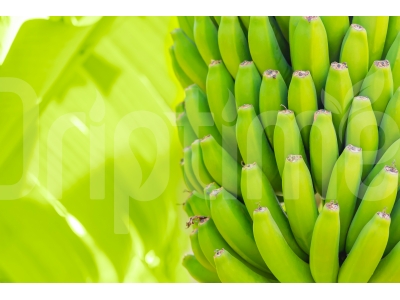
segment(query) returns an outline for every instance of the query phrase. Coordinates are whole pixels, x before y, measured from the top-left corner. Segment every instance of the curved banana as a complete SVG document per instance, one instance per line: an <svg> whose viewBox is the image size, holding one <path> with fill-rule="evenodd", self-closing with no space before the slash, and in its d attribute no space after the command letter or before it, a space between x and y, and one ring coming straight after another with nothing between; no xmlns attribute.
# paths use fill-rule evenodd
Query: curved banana
<svg viewBox="0 0 400 300"><path fill-rule="evenodd" d="M192 251L196 258L202 266L212 272L216 272L216 268L212 266L204 255L201 249L198 237L198 229L194 229L190 235L190 239Z"/></svg>
<svg viewBox="0 0 400 300"><path fill-rule="evenodd" d="M179 65L179 64L176 58L175 51L175 47L173 46L172 45L169 49L172 65L175 76L178 80L182 87L183 88L185 88L192 84L193 84L193 82L185 73Z"/></svg>
<svg viewBox="0 0 400 300"><path fill-rule="evenodd" d="M300 130L304 146L307 151L309 148L309 138L311 127L313 122L314 114L318 109L318 103L315 85L309 71L295 71L289 86L288 93L288 101L289 109L295 113L298 126Z"/></svg>
<svg viewBox="0 0 400 300"><path fill-rule="evenodd" d="M282 106L286 107L288 106L287 101L288 90L286 84L278 70L268 70L263 73L259 96L259 110L260 114L259 116L262 123L267 136L269 142L272 148L274 147L273 142L274 131L278 113L281 110Z"/></svg>
<svg viewBox="0 0 400 300"><path fill-rule="evenodd" d="M197 180L193 170L192 163L192 153L191 146L187 146L189 147L184 148L183 153L184 151L184 170L187 177L189 181L194 188L198 193L202 193L203 192L203 188L199 182Z"/></svg>
<svg viewBox="0 0 400 300"><path fill-rule="evenodd" d="M340 55L340 62L346 63L349 69L349 74L352 82L354 95L358 95L360 89L363 81L369 69L369 61L368 42L367 33L364 27L358 24L352 24L349 28L343 40Z"/></svg>
<svg viewBox="0 0 400 300"><path fill-rule="evenodd" d="M364 283L368 282L374 272L380 261L384 252L388 238L390 222L390 216L383 212L379 212L374 214L374 215L364 227L360 233L351 251L345 260L339 271L338 282L341 283Z"/></svg>
<svg viewBox="0 0 400 300"><path fill-rule="evenodd" d="M299 128L298 128L295 117L293 111L285 109L278 113L277 120L274 132L274 146L275 157L280 175L282 178L286 159L290 155L301 155L308 166L308 163L305 152L304 147Z"/></svg>
<svg viewBox="0 0 400 300"><path fill-rule="evenodd" d="M240 64L238 72L236 77L235 84L235 93L236 107L238 108L245 104L252 104L258 117L259 114L259 97L261 82L261 77L258 72L256 67L252 61L245 61Z"/></svg>
<svg viewBox="0 0 400 300"><path fill-rule="evenodd" d="M269 69L279 70L279 71L287 84L290 82L291 74L292 73L291 68L284 57L282 52L279 46L269 19L268 17L257 17L254 16L250 18L249 34L248 34L250 53L260 73L260 74Z"/></svg>
<svg viewBox="0 0 400 300"><path fill-rule="evenodd" d="M282 182L275 159L273 151L269 145L262 126L259 119L256 114L253 106L249 104L246 104L238 108L238 116L236 130L238 144L241 155L245 163L251 163L256 162L262 169L275 191L281 193L282 189Z"/></svg>
<svg viewBox="0 0 400 300"><path fill-rule="evenodd" d="M350 25L349 18L348 16L320 16L321 19L324 25L327 34L329 50L329 56L330 62L334 62L339 60L340 52L341 45L345 35Z"/></svg>
<svg viewBox="0 0 400 300"><path fill-rule="evenodd" d="M384 48L387 31L388 28L389 18L388 16L354 16L352 22L358 24L362 26L366 29L368 36L369 61L369 66L371 66L374 61L381 59Z"/></svg>
<svg viewBox="0 0 400 300"><path fill-rule="evenodd" d="M253 227L254 237L258 248L264 260L270 269L273 275L282 283L293 283L297 282L301 283L310 282L314 282L310 270L309 265L297 256L289 246L273 218L268 209L264 207L260 207L253 212Z"/></svg>
<svg viewBox="0 0 400 300"><path fill-rule="evenodd" d="M189 38L193 41L194 41L193 26L194 28L194 17L192 16L177 16L179 26Z"/></svg>
<svg viewBox="0 0 400 300"><path fill-rule="evenodd" d="M397 245L400 240L400 203L399 199L400 195L399 193L396 198L396 199L395 203L391 212L391 225L389 231L389 237L387 245L385 251L384 255L386 255Z"/></svg>
<svg viewBox="0 0 400 300"><path fill-rule="evenodd" d="M224 62L226 66L233 78L237 78L236 77L240 63L246 60L251 60L251 56L249 50L246 37L241 27L238 16L222 16L218 31L218 43L221 55Z"/></svg>
<svg viewBox="0 0 400 300"><path fill-rule="evenodd" d="M187 215L189 217L193 217L194 215L193 211L192 210L189 203L184 202L183 205L183 209Z"/></svg>
<svg viewBox="0 0 400 300"><path fill-rule="evenodd" d="M310 267L313 278L318 283L332 283L337 282L337 278L339 269L339 251L340 229L339 205L333 201L326 203L316 221L312 237L310 253Z"/></svg>
<svg viewBox="0 0 400 300"><path fill-rule="evenodd" d="M345 247L345 243L348 231L355 212L360 183L361 183L362 167L362 149L349 144L339 157L334 166L329 182L326 197L326 202L338 199L337 200L340 207L340 234L339 251L343 251Z"/></svg>
<svg viewBox="0 0 400 300"><path fill-rule="evenodd" d="M333 62L330 67L325 87L324 104L325 109L332 113L332 119L337 137L339 149L343 149L343 145L345 141L345 135L349 111L350 111L351 103L354 97L352 84L348 68L346 63L341 63Z"/></svg>
<svg viewBox="0 0 400 300"><path fill-rule="evenodd" d="M293 37L291 40L291 47L294 49L291 51L293 70L306 70L310 71L315 85L318 99L320 101L319 105L322 109L321 100L322 95L321 93L326 81L330 63L329 56L328 39L324 25L319 17L314 17L309 16L305 17L301 17L294 32Z"/></svg>
<svg viewBox="0 0 400 300"><path fill-rule="evenodd" d="M289 155L286 160L282 178L283 192L284 201L291 229L298 244L303 251L309 254L313 229L318 216L318 212L315 199L311 175L301 155Z"/></svg>
<svg viewBox="0 0 400 300"><path fill-rule="evenodd" d="M178 136L182 147L184 148L190 146L193 141L197 139L197 135L196 134L191 126L191 125L186 112L184 111L177 117L176 121L178 132Z"/></svg>
<svg viewBox="0 0 400 300"><path fill-rule="evenodd" d="M335 130L332 121L332 116L330 112L326 110L318 110L314 115L314 120L310 134L310 164L312 176L314 180L316 189L320 196L325 199L332 170L339 156L339 152Z"/></svg>
<svg viewBox="0 0 400 300"><path fill-rule="evenodd" d="M369 281L371 283L400 283L400 243L397 243L395 247L391 250L389 254L380 261L372 276Z"/></svg>
<svg viewBox="0 0 400 300"><path fill-rule="evenodd" d="M189 191L193 191L194 189L194 188L190 182L185 172L184 165L184 159L181 159L180 163L181 169L183 176L184 182L186 186L189 190Z"/></svg>
<svg viewBox="0 0 400 300"><path fill-rule="evenodd" d="M289 30L290 16L275 16L275 18L282 33L287 42L289 42Z"/></svg>
<svg viewBox="0 0 400 300"><path fill-rule="evenodd" d="M377 211L385 210L388 214L391 212L396 198L398 179L398 173L397 169L393 167L385 166L369 185L364 195L350 226L346 242L346 252L349 253L356 241L356 240L363 228Z"/></svg>
<svg viewBox="0 0 400 300"><path fill-rule="evenodd" d="M189 204L192 211L195 216L200 216L207 217L211 215L210 210L205 199L203 194L196 191L192 191L188 197L186 201L187 204Z"/></svg>
<svg viewBox="0 0 400 300"><path fill-rule="evenodd" d="M290 52L290 56L293 57L294 51L293 47L294 33L297 26L299 22L302 17L300 16L290 16L289 23L289 38Z"/></svg>
<svg viewBox="0 0 400 300"><path fill-rule="evenodd" d="M379 140L377 123L371 104L369 97L358 96L353 99L349 115L346 133L346 144L350 144L362 148L363 160L363 168L362 179L365 178L374 166L377 153Z"/></svg>
<svg viewBox="0 0 400 300"><path fill-rule="evenodd" d="M384 49L382 55L382 57L386 57L387 54L390 48L395 40L397 36L400 31L400 16L390 16L388 26Z"/></svg>
<svg viewBox="0 0 400 300"><path fill-rule="evenodd" d="M242 170L241 185L243 200L250 215L253 219L253 212L260 206L267 207L272 216L289 246L302 260L307 261L308 257L301 249L298 245L292 233L288 219L280 204L274 191L269 181L262 171L255 162L244 166Z"/></svg>
<svg viewBox="0 0 400 300"><path fill-rule="evenodd" d="M175 54L177 60L180 66L184 72L193 82L197 84L205 91L206 89L206 79L208 70L207 66L204 62L196 46L192 40L186 35L182 29L178 28L171 32L172 39L174 40Z"/></svg>
<svg viewBox="0 0 400 300"><path fill-rule="evenodd" d="M192 152L191 163L192 161L192 169L194 174L197 181L202 187L203 189L210 183L214 181L212 177L209 173L204 163L204 161L199 139L198 139L193 142L191 146Z"/></svg>
<svg viewBox="0 0 400 300"><path fill-rule="evenodd" d="M360 90L360 95L367 97L371 100L372 105L378 126L380 123L384 112L389 101L393 94L393 82L390 64L388 60L382 61L375 61L371 67L365 79L364 80Z"/></svg>
<svg viewBox="0 0 400 300"><path fill-rule="evenodd" d="M217 27L213 22L209 16L194 16L194 40L200 54L207 65L210 64L212 60L221 60L221 55L219 50L218 41L218 31Z"/></svg>
<svg viewBox="0 0 400 300"><path fill-rule="evenodd" d="M183 259L182 265L186 268L189 273L196 281L204 283L217 283L221 282L215 272L212 272L202 266L198 261L194 255L186 255Z"/></svg>
<svg viewBox="0 0 400 300"><path fill-rule="evenodd" d="M389 50L386 56L386 61L387 59L390 63L391 68L392 72L393 82L393 86L394 90L397 90L400 86L400 32L399 32L395 40Z"/></svg>
<svg viewBox="0 0 400 300"><path fill-rule="evenodd" d="M207 136L202 139L200 143L203 154L203 159L208 171L210 174L220 186L223 186L231 193L240 197L241 193L240 189L241 165L228 154L216 141L212 136Z"/></svg>

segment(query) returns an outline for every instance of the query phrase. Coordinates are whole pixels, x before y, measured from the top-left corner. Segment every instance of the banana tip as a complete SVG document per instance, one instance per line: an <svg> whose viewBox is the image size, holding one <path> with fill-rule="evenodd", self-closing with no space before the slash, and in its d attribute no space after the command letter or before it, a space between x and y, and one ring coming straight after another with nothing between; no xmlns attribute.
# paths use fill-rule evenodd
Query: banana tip
<svg viewBox="0 0 400 300"><path fill-rule="evenodd" d="M302 159L302 155L289 155L286 160L289 162L296 162Z"/></svg>
<svg viewBox="0 0 400 300"><path fill-rule="evenodd" d="M386 68L390 67L390 62L387 60L376 60L375 62L374 60L374 65L379 68Z"/></svg>
<svg viewBox="0 0 400 300"><path fill-rule="evenodd" d="M347 63L345 62L342 63L334 62L332 64L331 62L331 67L336 70L344 70L348 68Z"/></svg>
<svg viewBox="0 0 400 300"><path fill-rule="evenodd" d="M294 76L300 78L304 78L310 75L310 71L300 70L298 70L294 72L293 75Z"/></svg>
<svg viewBox="0 0 400 300"><path fill-rule="evenodd" d="M359 31L365 31L364 27L358 24L352 24L351 27L356 30Z"/></svg>
<svg viewBox="0 0 400 300"><path fill-rule="evenodd" d="M279 71L277 70L268 69L270 70L266 70L263 74L265 77L270 78L276 79L277 75L278 77Z"/></svg>
<svg viewBox="0 0 400 300"><path fill-rule="evenodd" d="M221 249L216 249L215 252L214 257L218 257L222 256L222 255L225 251L225 249L223 248Z"/></svg>

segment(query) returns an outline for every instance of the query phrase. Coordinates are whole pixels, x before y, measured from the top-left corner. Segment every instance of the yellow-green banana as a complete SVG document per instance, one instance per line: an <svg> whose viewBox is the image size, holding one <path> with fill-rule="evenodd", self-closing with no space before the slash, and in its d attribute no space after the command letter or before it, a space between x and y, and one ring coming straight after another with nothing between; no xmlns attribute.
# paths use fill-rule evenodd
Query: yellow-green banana
<svg viewBox="0 0 400 300"><path fill-rule="evenodd" d="M194 255L186 255L183 259L182 263L189 273L196 281L204 283L217 283L221 282L218 277L218 275L214 272L210 271L200 264L199 262Z"/></svg>
<svg viewBox="0 0 400 300"><path fill-rule="evenodd" d="M188 217L190 217L194 216L194 214L191 208L189 203L185 202L183 204L183 208Z"/></svg>
<svg viewBox="0 0 400 300"><path fill-rule="evenodd" d="M197 135L196 134L191 126L191 125L186 112L184 111L177 117L176 122L178 129L178 136L182 147L184 148L190 146L193 141L197 139Z"/></svg>
<svg viewBox="0 0 400 300"><path fill-rule="evenodd" d="M194 41L193 26L194 28L194 17L192 16L177 16L178 20L179 26L192 41Z"/></svg>
<svg viewBox="0 0 400 300"><path fill-rule="evenodd" d="M204 198L206 201L207 205L211 212L211 204L210 195L213 190L220 188L220 187L217 183L213 182L209 183L204 189Z"/></svg>
<svg viewBox="0 0 400 300"><path fill-rule="evenodd" d="M238 108L245 104L252 104L258 117L259 114L259 97L261 82L261 77L258 72L256 67L252 61L245 61L240 64L238 72L236 77L235 84L235 93L236 107Z"/></svg>
<svg viewBox="0 0 400 300"><path fill-rule="evenodd" d="M387 34L386 36L384 49L382 54L382 58L386 56L390 48L395 40L397 36L400 31L400 16L390 16L389 19Z"/></svg>
<svg viewBox="0 0 400 300"><path fill-rule="evenodd" d="M345 35L350 25L348 16L320 16L321 19L324 25L327 34L329 50L329 54L330 62L334 62L339 60L340 52L341 45Z"/></svg>
<svg viewBox="0 0 400 300"><path fill-rule="evenodd" d="M184 148L184 167L185 173L189 181L194 188L197 192L201 193L203 192L203 188L199 182L197 180L193 170L192 161L192 153L191 146L187 146L189 147Z"/></svg>
<svg viewBox="0 0 400 300"><path fill-rule="evenodd" d="M195 216L203 216L205 217L210 216L210 210L204 197L203 193L200 193L196 191L192 191L189 196L186 202L187 203L189 204L192 211Z"/></svg>
<svg viewBox="0 0 400 300"><path fill-rule="evenodd" d="M181 159L180 163L181 169L183 176L186 187L190 190L188 191L193 191L194 189L194 188L190 182L185 172L184 165L184 159Z"/></svg>
<svg viewBox="0 0 400 300"><path fill-rule="evenodd" d="M289 42L289 30L290 16L276 16L275 18L283 35L287 42Z"/></svg>
<svg viewBox="0 0 400 300"><path fill-rule="evenodd" d="M194 40L199 51L205 63L208 65L210 64L212 60L221 60L221 55L219 50L218 41L218 29L209 16L194 16Z"/></svg>
<svg viewBox="0 0 400 300"><path fill-rule="evenodd" d="M398 193L396 199L396 200L391 213L391 224L389 232L389 237L387 245L385 251L384 255L387 255L400 241L400 203L399 199L400 197L400 193Z"/></svg>
<svg viewBox="0 0 400 300"><path fill-rule="evenodd" d="M244 27L246 31L249 29L250 17L251 16L239 16L240 21L241 23Z"/></svg>
<svg viewBox="0 0 400 300"><path fill-rule="evenodd" d="M280 49L285 59L289 65L291 64L290 49L289 43L288 42L285 38L281 30L275 17L271 16L268 17L268 18L272 28Z"/></svg>
<svg viewBox="0 0 400 300"><path fill-rule="evenodd" d="M203 189L209 184L214 181L214 180L208 171L204 163L203 156L200 144L200 140L198 139L192 143L191 147L192 151L192 155L191 159L193 172L197 181L202 187Z"/></svg>
<svg viewBox="0 0 400 300"><path fill-rule="evenodd" d="M391 250L389 254L380 261L372 276L369 281L371 283L400 283L400 243L397 243L395 247Z"/></svg>
<svg viewBox="0 0 400 300"><path fill-rule="evenodd" d="M169 49L172 65L175 76L178 80L182 87L183 88L185 88L192 84L193 84L193 82L185 73L179 65L179 64L176 58L175 51L175 47L173 46L172 45Z"/></svg>
<svg viewBox="0 0 400 300"><path fill-rule="evenodd" d="M386 61L387 59L390 63L391 69L392 71L393 83L394 90L397 90L400 86L400 32L399 32L395 40L389 50L386 56Z"/></svg>

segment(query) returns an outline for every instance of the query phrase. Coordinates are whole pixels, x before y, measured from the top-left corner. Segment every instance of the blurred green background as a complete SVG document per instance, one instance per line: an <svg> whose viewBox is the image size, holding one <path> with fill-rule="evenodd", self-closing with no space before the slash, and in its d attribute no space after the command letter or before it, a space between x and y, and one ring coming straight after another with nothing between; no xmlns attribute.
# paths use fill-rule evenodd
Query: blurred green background
<svg viewBox="0 0 400 300"><path fill-rule="evenodd" d="M189 276L181 264L182 255L189 249L184 214L179 204L184 202L184 187L179 167L181 149L178 141L173 110L174 106L183 99L183 91L174 77L167 49L173 43L168 33L178 25L176 17L64 17L38 18L0 17L0 24L0 192L0 282L190 282ZM158 134L148 128L158 124L164 124ZM28 104L20 100L28 94L34 96Z"/></svg>

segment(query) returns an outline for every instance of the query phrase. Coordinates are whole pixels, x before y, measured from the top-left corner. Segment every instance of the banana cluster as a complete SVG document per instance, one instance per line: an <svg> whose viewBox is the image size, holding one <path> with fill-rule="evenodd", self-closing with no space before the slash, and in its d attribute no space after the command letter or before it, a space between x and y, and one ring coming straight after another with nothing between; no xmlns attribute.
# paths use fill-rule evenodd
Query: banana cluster
<svg viewBox="0 0 400 300"><path fill-rule="evenodd" d="M183 207L189 218L186 226L194 228L190 238L193 254L185 256L183 264L195 280L203 282L400 282L400 200L396 201L400 182L396 165L400 158L400 17L231 17L179 17L180 28L172 32L174 43L170 51L176 77L185 89L185 100L176 107L179 138L184 149L181 165L186 185L190 194Z"/></svg>

